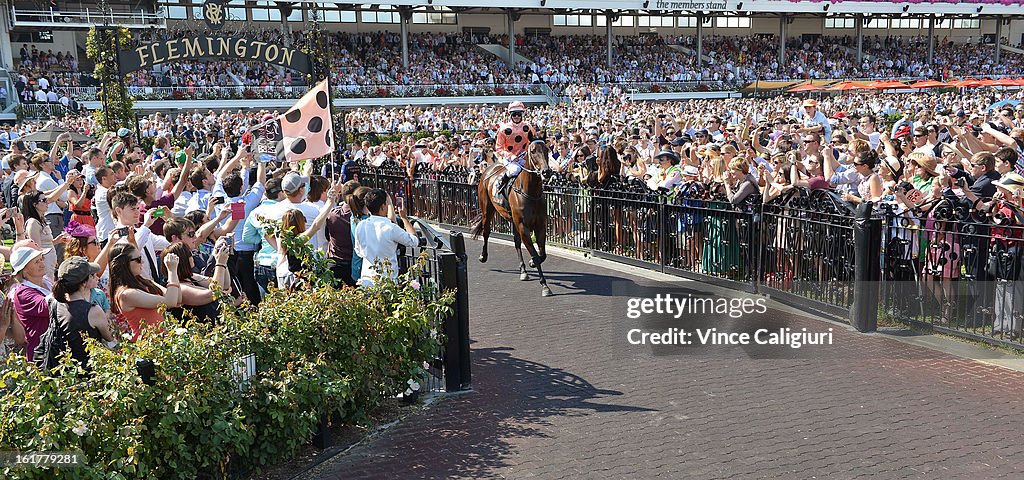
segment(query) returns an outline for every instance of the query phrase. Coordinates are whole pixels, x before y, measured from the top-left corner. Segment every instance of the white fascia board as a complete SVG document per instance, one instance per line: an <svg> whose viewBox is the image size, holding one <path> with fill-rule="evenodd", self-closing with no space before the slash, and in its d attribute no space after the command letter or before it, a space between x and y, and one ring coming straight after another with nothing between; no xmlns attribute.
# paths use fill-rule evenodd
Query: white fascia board
<svg viewBox="0 0 1024 480"><path fill-rule="evenodd" d="M542 8L540 0L505 0L498 6L483 0L434 0L430 5L436 6L490 8L495 14L502 8L510 8L532 10L549 9L560 10L583 9L606 10L647 10L653 12L676 12L685 13L701 11L714 12L736 12L739 3L743 4L742 12L757 13L784 13L825 14L824 7L830 5L828 14L904 14L903 8L909 4L907 15L933 14L964 15L978 14L977 7L982 6L981 16L1002 15L1024 18L1024 4L1007 5L997 4L982 4L951 2L941 3L871 2L815 2L778 0L650 0L646 9L642 0L617 1L613 0L547 0ZM382 4L421 7L428 6L428 2L421 0L388 0ZM334 2L328 0L322 3L336 3L340 5L372 5L368 3ZM305 2L309 0L279 0L292 3Z"/></svg>

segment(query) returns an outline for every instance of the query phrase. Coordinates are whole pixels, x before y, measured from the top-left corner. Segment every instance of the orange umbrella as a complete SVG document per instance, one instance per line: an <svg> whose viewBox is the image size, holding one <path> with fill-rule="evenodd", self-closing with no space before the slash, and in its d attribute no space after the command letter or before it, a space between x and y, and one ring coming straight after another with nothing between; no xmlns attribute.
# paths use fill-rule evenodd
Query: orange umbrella
<svg viewBox="0 0 1024 480"><path fill-rule="evenodd" d="M882 90L887 89L905 88L908 86L902 82L896 81L876 81L867 85L871 88Z"/></svg>
<svg viewBox="0 0 1024 480"><path fill-rule="evenodd" d="M909 88L918 89L922 89L939 88L951 86L949 84L942 82L931 80L925 80L923 81L919 81L909 85Z"/></svg>
<svg viewBox="0 0 1024 480"><path fill-rule="evenodd" d="M1019 78L1017 79L1013 79L1012 82L1014 82L1015 86L1024 86L1024 78Z"/></svg>
<svg viewBox="0 0 1024 480"><path fill-rule="evenodd" d="M960 88L969 88L976 87L980 85L980 81L970 78L966 78L959 81L953 82L950 83L950 86L954 86Z"/></svg>
<svg viewBox="0 0 1024 480"><path fill-rule="evenodd" d="M989 86L1000 86L1005 87L1018 86L1019 84L1014 80L1010 78L1002 78L1000 79L992 80Z"/></svg>
<svg viewBox="0 0 1024 480"><path fill-rule="evenodd" d="M794 93L801 92L820 91L825 90L825 87L808 83L788 89L787 92Z"/></svg>
<svg viewBox="0 0 1024 480"><path fill-rule="evenodd" d="M841 82L828 88L829 91L846 91L853 90L864 89L871 88L866 85L854 82L845 81L847 82Z"/></svg>

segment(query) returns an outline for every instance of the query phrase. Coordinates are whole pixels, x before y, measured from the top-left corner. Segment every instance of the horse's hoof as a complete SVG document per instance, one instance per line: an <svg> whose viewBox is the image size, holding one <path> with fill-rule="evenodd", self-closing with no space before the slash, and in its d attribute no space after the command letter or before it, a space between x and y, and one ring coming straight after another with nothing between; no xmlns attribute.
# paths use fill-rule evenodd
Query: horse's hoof
<svg viewBox="0 0 1024 480"><path fill-rule="evenodd" d="M521 273L520 275L520 279L521 281L525 281L529 280L529 277L527 273Z"/></svg>
<svg viewBox="0 0 1024 480"><path fill-rule="evenodd" d="M532 259L530 263L529 262L529 267L532 268L536 268L536 265L534 261Z"/></svg>
<svg viewBox="0 0 1024 480"><path fill-rule="evenodd" d="M486 263L487 259L487 256L485 255L480 255L478 258L479 262L482 263Z"/></svg>
<svg viewBox="0 0 1024 480"><path fill-rule="evenodd" d="M551 290L546 285L542 290L542 296L545 297L551 296L552 294Z"/></svg>

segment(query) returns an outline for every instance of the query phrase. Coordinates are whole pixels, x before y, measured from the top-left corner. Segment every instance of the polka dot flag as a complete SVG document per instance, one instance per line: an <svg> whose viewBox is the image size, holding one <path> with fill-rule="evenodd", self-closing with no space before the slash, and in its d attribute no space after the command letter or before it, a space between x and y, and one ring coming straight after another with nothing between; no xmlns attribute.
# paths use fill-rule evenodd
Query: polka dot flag
<svg viewBox="0 0 1024 480"><path fill-rule="evenodd" d="M318 158L331 153L333 147L333 124L330 120L330 98L326 79L307 93L290 109L278 118L281 125L282 140L281 144L285 159L289 161L295 161Z"/></svg>

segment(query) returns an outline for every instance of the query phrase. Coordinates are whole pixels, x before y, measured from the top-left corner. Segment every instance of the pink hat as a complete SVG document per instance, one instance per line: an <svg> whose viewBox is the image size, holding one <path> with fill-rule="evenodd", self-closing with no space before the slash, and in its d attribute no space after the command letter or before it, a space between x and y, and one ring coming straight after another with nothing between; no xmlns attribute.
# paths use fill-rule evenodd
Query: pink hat
<svg viewBox="0 0 1024 480"><path fill-rule="evenodd" d="M83 238L96 235L96 231L94 227L80 223L74 220L71 220L64 229L64 233L72 237Z"/></svg>

